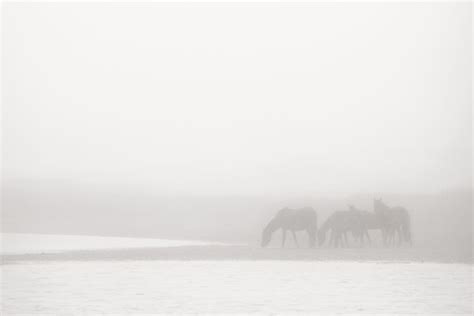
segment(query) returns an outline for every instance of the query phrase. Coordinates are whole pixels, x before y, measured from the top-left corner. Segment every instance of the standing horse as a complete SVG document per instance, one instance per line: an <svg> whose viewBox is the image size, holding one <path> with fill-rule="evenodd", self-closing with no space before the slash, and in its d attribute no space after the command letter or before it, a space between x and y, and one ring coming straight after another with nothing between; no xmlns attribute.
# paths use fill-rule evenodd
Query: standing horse
<svg viewBox="0 0 474 316"><path fill-rule="evenodd" d="M331 230L329 245L333 245L336 248L340 246L348 246L348 242L346 233L351 230L354 236L361 236L361 228L359 217L356 213L348 211L334 211L328 218L321 227L318 232L318 237L319 245L322 245L325 241L327 232Z"/></svg>
<svg viewBox="0 0 474 316"><path fill-rule="evenodd" d="M398 245L400 246L403 240L411 245L412 244L411 227L411 220L407 210L402 207L390 207L385 204L381 199L374 199L374 211L377 215L381 217L384 227L384 243L395 243L395 235L398 235Z"/></svg>
<svg viewBox="0 0 474 316"><path fill-rule="evenodd" d="M358 209L352 205L349 205L350 212L353 212L359 216L360 223L361 227L361 231L359 236L353 236L360 241L361 245L364 244L364 236L370 244L371 240L370 235L368 231L371 230L379 230L382 232L382 236L384 236L384 224L382 218L379 214Z"/></svg>
<svg viewBox="0 0 474 316"><path fill-rule="evenodd" d="M311 208L294 209L284 208L278 212L272 220L267 224L262 233L261 247L266 247L270 241L273 233L278 229L282 229L282 242L281 247L284 247L286 237L286 233L289 229L292 233L295 242L298 247L296 235L296 231L305 230L308 234L310 248L315 246L317 227L317 212Z"/></svg>

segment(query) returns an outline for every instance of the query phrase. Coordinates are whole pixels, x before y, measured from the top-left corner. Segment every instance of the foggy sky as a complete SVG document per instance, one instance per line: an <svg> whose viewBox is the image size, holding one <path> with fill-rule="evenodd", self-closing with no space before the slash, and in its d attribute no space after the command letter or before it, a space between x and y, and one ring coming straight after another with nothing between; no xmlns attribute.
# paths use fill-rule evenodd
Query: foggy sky
<svg viewBox="0 0 474 316"><path fill-rule="evenodd" d="M215 4L60 4L8 3L3 8L3 175L6 182L16 179L61 179L91 185L135 186L166 194L293 194L371 192L424 192L471 186L471 4Z"/></svg>

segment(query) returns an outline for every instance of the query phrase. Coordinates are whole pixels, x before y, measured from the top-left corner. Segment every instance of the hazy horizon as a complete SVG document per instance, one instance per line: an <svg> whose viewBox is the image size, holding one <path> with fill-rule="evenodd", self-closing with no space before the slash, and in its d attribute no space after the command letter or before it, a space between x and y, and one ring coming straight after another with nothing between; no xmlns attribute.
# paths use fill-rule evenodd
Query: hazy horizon
<svg viewBox="0 0 474 316"><path fill-rule="evenodd" d="M145 197L171 198L267 198L270 200L277 200L307 198L307 197L321 199L349 199L353 197L381 198L392 196L434 196L436 195L466 193L473 194L474 190L472 186L467 185L463 187L448 187L439 189L414 191L407 192L402 190L396 191L380 191L382 190L366 191L358 190L339 192L316 191L306 192L291 192L284 194L276 192L270 194L263 192L214 194L211 192L207 193L179 192L169 192L157 190L152 186L148 186L146 182L130 184L124 183L117 183L112 181L94 182L88 182L87 179L72 179L67 177L47 178L4 178L2 182L3 191L18 190L44 192L50 190L51 194L56 191L83 192L94 192L98 194L106 194L123 193L127 192L133 195L141 195Z"/></svg>

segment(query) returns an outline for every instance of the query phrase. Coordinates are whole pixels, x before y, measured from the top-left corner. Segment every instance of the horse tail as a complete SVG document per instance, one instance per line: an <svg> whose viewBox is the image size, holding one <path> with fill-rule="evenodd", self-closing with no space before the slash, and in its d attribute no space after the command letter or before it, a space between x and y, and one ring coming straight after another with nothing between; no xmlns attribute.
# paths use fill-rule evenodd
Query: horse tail
<svg viewBox="0 0 474 316"><path fill-rule="evenodd" d="M317 231L318 231L318 217L317 212L314 212L314 222L313 220L314 230Z"/></svg>
<svg viewBox="0 0 474 316"><path fill-rule="evenodd" d="M406 212L405 211L402 227L403 232L404 240L409 243L412 244L411 222L411 219L408 213Z"/></svg>

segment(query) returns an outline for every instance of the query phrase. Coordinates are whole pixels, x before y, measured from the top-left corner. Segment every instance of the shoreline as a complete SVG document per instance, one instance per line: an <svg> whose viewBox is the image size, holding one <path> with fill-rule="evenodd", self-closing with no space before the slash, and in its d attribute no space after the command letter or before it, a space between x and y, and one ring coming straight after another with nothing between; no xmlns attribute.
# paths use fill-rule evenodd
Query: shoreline
<svg viewBox="0 0 474 316"><path fill-rule="evenodd" d="M286 261L346 261L367 262L371 261L396 262L420 262L473 264L472 253L455 251L448 249L421 248L416 247L386 248L316 248L312 249L304 248L262 248L254 246L236 245L232 246L222 245L208 245L204 246L187 246L144 248L105 249L95 250L79 250L34 254L4 254L0 255L2 265L11 264L27 261L38 261L42 262L57 261L113 261L146 260L205 261L230 260L263 261L267 260Z"/></svg>

